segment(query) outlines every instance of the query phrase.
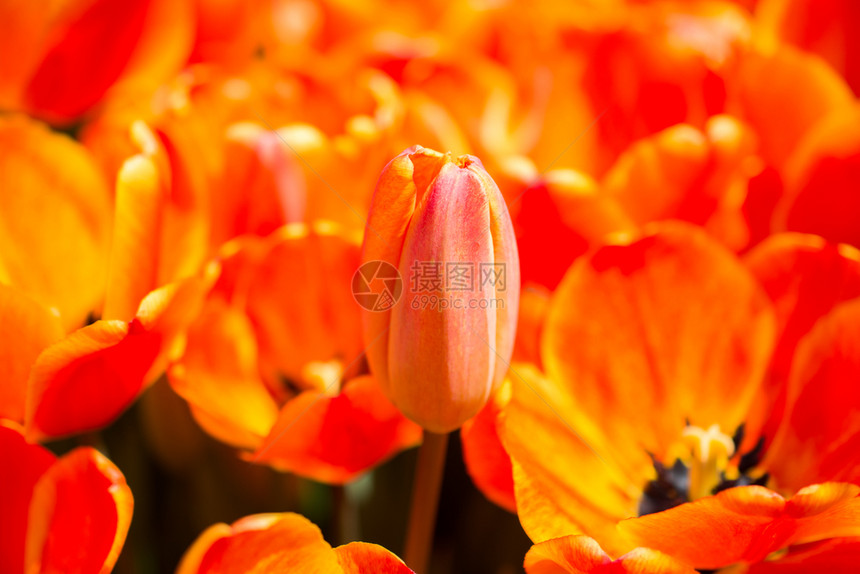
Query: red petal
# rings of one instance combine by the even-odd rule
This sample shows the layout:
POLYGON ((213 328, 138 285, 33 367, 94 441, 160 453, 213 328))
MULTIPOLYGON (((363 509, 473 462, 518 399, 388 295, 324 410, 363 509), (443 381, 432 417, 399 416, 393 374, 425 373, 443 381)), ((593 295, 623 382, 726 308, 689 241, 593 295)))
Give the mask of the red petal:
POLYGON ((828 480, 860 481, 860 468, 857 464, 857 450, 860 445, 860 387, 855 382, 860 379, 860 300, 854 300, 838 306, 816 324, 812 331, 798 344, 788 391, 788 406, 778 433, 768 451, 762 466, 770 471, 781 488, 798 488, 810 483, 828 480))
POLYGON ((766 561, 751 566, 746 574, 808 574, 812 572, 825 572, 829 574, 856 574, 857 566, 860 561, 860 538, 839 538, 816 543, 792 547, 787 554, 774 561, 766 561))
POLYGON ((54 572, 110 572, 122 548, 130 524, 133 507, 132 495, 121 472, 101 454, 90 448, 79 448, 58 460, 40 479, 35 488, 31 505, 26 548, 27 571, 54 572))
POLYGON ((285 513, 283 514, 253 515, 239 520, 230 527, 223 525, 215 525, 201 535, 188 551, 177 571, 181 574, 244 574, 248 572, 289 572, 294 571, 339 574, 343 573, 335 554, 323 538, 318 528, 305 518, 297 514, 285 513))
POLYGON ((814 127, 800 144, 791 161, 791 170, 786 176, 787 193, 783 203, 779 206, 778 216, 788 230, 817 234, 834 243, 846 243, 860 247, 860 195, 856 184, 860 177, 860 130, 854 129, 860 120, 860 104, 853 103, 832 113, 814 127))
POLYGON ((195 278, 151 292, 142 302, 136 318, 130 324, 119 321, 99 321, 75 332, 46 349, 38 358, 30 374, 27 419, 27 435, 34 438, 57 437, 99 428, 113 421, 161 372, 178 334, 185 328, 198 311, 204 295, 214 279, 209 271, 204 278, 195 278))
POLYGON ((415 574, 397 556, 381 546, 360 542, 355 542, 334 548, 337 559, 345 574, 363 574, 371 572, 375 574, 415 574))
POLYGON ((0 571, 12 573, 24 573, 24 554, 30 503, 34 487, 39 479, 56 460, 55 456, 43 447, 26 443, 20 428, 13 424, 0 420, 0 490, 3 494, 4 504, 0 517, 0 571))
POLYGON ((336 483, 346 482, 401 450, 419 444, 422 430, 402 415, 388 400, 372 377, 360 377, 347 383, 338 396, 332 397, 319 392, 307 391, 288 402, 282 410, 278 420, 263 444, 251 460, 267 463, 320 481, 336 483))
POLYGON ((101 99, 106 91, 119 77, 129 60, 133 49, 143 30, 144 19, 150 0, 137 0, 119 5, 109 0, 95 0, 72 22, 59 34, 59 40, 48 52, 31 80, 27 93, 28 105, 38 112, 59 120, 70 120, 87 110, 101 99))
MULTIPOLYGON (((770 375, 765 381, 757 406, 758 411, 747 420, 747 430, 759 428, 760 424, 756 419, 769 417, 762 433, 771 440, 784 413, 789 372, 798 342, 812 328, 814 324, 837 304, 860 295, 860 253, 850 247, 829 244, 817 236, 794 234, 778 234, 768 239, 747 254, 745 262, 774 303, 777 320, 778 341, 770 367, 770 375)), ((758 432, 748 433, 755 438, 758 432)))

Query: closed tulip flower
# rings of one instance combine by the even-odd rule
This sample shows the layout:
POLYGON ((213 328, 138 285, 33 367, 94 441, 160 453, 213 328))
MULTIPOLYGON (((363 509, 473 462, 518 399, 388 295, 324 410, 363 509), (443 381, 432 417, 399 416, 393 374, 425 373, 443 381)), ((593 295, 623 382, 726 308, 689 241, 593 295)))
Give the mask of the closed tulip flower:
POLYGON ((381 297, 375 307, 364 302, 364 334, 370 366, 388 396, 405 414, 431 432, 446 433, 458 428, 484 406, 504 378, 512 352, 516 325, 520 277, 518 256, 511 221, 499 189, 477 158, 467 155, 456 157, 416 146, 398 155, 383 169, 373 198, 365 236, 362 269, 355 277, 372 292, 378 284, 381 297), (399 287, 389 279, 395 267, 399 273, 399 287))

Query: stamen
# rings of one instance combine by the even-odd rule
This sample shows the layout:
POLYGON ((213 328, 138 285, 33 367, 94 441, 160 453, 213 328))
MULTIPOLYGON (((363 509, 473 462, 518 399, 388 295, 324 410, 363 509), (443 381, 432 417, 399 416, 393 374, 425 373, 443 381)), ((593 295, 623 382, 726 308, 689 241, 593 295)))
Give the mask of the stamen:
POLYGON ((670 446, 662 461, 651 455, 656 477, 645 485, 639 507, 639 516, 662 511, 684 503, 715 494, 721 491, 738 486, 753 485, 768 485, 769 474, 757 468, 763 454, 765 438, 761 437, 752 449, 737 456, 740 444, 744 441, 745 425, 740 425, 732 438, 723 433, 718 425, 713 425, 706 429, 688 423, 679 440, 670 446), (663 462, 674 461, 670 467, 663 462))
POLYGON ((682 433, 683 440, 690 450, 691 456, 689 463, 690 474, 688 495, 690 500, 695 500, 710 495, 714 489, 718 487, 723 480, 724 473, 735 450, 734 444, 731 437, 721 432, 718 425, 715 424, 705 430, 695 426, 687 426, 682 433))
POLYGON ((307 363, 301 371, 301 382, 303 387, 308 389, 317 390, 333 396, 338 394, 340 390, 340 383, 343 376, 343 366, 340 360, 331 360, 329 361, 316 361, 307 363))

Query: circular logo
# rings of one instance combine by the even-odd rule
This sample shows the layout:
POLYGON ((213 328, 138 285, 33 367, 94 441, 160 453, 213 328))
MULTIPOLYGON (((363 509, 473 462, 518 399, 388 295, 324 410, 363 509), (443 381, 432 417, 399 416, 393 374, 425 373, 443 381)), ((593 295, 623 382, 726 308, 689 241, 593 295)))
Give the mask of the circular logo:
POLYGON ((376 260, 364 263, 355 272, 352 279, 352 293, 357 303, 363 308, 369 311, 376 312, 387 311, 395 305, 401 296, 403 288, 401 277, 396 267, 385 261, 376 260))

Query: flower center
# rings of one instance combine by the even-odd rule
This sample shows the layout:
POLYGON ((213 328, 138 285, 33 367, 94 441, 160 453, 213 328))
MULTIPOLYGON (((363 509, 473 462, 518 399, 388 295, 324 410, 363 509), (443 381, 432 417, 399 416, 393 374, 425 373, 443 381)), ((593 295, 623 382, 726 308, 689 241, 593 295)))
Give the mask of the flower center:
POLYGON ((733 438, 722 432, 716 423, 706 429, 689 424, 682 432, 680 439, 668 450, 667 459, 672 462, 671 467, 651 456, 657 477, 646 484, 639 506, 639 516, 666 510, 680 504, 715 494, 728 488, 750 484, 766 485, 769 476, 755 469, 761 458, 765 438, 761 437, 755 447, 746 453, 736 457, 737 451, 744 438, 744 425, 739 426, 733 438))

